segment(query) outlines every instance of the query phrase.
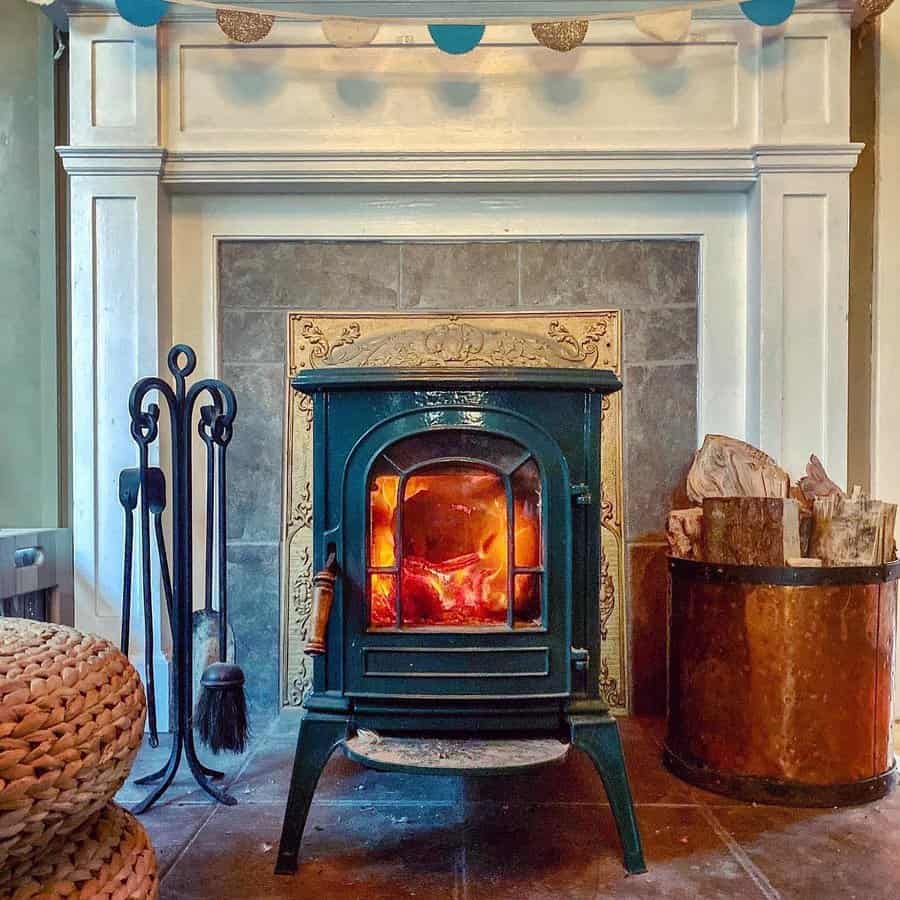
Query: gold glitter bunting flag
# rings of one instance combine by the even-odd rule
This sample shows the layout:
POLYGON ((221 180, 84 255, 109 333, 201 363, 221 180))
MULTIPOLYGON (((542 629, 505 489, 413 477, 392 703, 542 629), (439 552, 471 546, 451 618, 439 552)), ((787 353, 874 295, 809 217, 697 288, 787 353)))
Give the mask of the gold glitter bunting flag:
POLYGON ((228 9, 217 9, 216 18, 220 28, 226 36, 235 41, 242 43, 254 43, 266 37, 272 29, 274 22, 274 16, 228 9))
POLYGON ((868 23, 873 21, 884 13, 892 4, 895 0, 857 0, 855 12, 853 18, 853 24, 868 23))
POLYGON ((587 20, 570 20, 564 21, 532 24, 531 29, 535 37, 542 46, 561 52, 570 51, 582 43, 587 33, 589 24, 587 20))

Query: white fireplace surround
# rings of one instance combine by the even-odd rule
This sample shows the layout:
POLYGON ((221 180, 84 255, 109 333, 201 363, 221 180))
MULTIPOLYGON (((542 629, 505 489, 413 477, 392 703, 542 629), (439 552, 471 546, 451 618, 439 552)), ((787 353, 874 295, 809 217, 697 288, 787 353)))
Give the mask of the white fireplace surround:
MULTIPOLYGON (((176 340, 197 347, 201 376, 218 373, 216 244, 227 239, 494 240, 553 238, 665 237, 699 240, 701 257, 698 434, 718 430, 756 442, 797 475, 811 452, 817 453, 838 482, 845 481, 847 437, 848 178, 861 146, 848 142, 850 5, 822 2, 797 12, 782 29, 758 29, 733 9, 697 16, 684 45, 654 45, 626 17, 592 24, 586 44, 572 54, 556 54, 536 45, 527 25, 491 26, 480 49, 459 59, 437 52, 422 25, 384 25, 371 48, 343 51, 328 47, 317 24, 278 21, 269 38, 250 47, 228 43, 208 12, 178 7, 160 28, 134 28, 105 6, 73 7, 70 22, 70 145, 59 149, 70 177, 73 471, 76 625, 116 639, 119 628, 122 550, 116 474, 137 459, 128 428, 127 394, 137 377, 165 370, 165 351, 176 340)), ((132 656, 142 665, 138 609, 132 656)), ((447 0, 455 11, 467 9, 466 0, 447 0)), ((493 5, 509 13, 516 5, 498 0, 493 5)))

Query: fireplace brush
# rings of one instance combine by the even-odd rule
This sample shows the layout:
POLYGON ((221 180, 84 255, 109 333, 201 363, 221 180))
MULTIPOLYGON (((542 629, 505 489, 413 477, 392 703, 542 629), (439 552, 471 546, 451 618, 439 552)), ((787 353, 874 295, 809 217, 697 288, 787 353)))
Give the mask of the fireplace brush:
POLYGON ((150 519, 153 515, 158 555, 172 637, 172 746, 166 766, 136 783, 157 785, 135 809, 138 814, 150 808, 172 783, 183 755, 200 787, 219 802, 234 806, 236 799, 209 781, 224 775, 203 765, 197 757, 192 727, 196 724, 200 738, 214 751, 244 751, 248 732, 243 671, 227 659, 226 450, 232 436, 237 401, 231 388, 217 379, 203 379, 186 388, 186 379, 196 368, 196 353, 186 345, 175 345, 168 354, 168 367, 174 379, 174 387, 159 377, 142 378, 132 389, 129 401, 132 435, 140 450, 138 469, 124 470, 120 477, 120 501, 125 511, 125 548, 122 632, 123 649, 127 650, 129 641, 133 539, 133 514, 140 501, 141 549, 150 742, 154 747, 158 744, 152 659, 153 649, 153 607, 151 595, 150 519), (201 407, 197 429, 207 448, 206 533, 204 571, 206 576, 204 614, 215 623, 218 640, 216 659, 203 673, 196 718, 193 713, 193 649, 192 446, 194 408, 203 393, 212 401, 201 407), (161 470, 148 465, 149 449, 159 435, 160 405, 143 402, 152 391, 161 398, 169 412, 171 447, 172 568, 170 577, 161 517, 166 505, 166 483, 161 470), (213 608, 213 571, 219 608, 213 608))
POLYGON ((223 419, 212 405, 201 407, 200 435, 207 447, 207 476, 205 596, 204 616, 208 624, 217 627, 218 660, 207 667, 201 678, 201 690, 196 713, 197 728, 201 738, 215 754, 225 750, 240 753, 244 752, 248 732, 243 673, 239 667, 227 661, 228 638, 227 615, 226 484, 225 453, 230 435, 225 439, 223 419), (215 537, 219 610, 214 611, 212 606, 213 532, 215 537))

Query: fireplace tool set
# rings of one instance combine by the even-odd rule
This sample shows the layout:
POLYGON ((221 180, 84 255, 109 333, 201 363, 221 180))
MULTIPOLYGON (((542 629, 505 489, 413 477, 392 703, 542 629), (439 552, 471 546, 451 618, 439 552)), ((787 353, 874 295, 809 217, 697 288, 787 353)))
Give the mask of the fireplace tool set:
POLYGON ((188 345, 176 345, 169 351, 167 363, 174 380, 174 388, 158 377, 145 377, 134 385, 129 400, 131 433, 139 449, 139 467, 122 470, 119 480, 119 497, 125 517, 125 550, 123 587, 122 650, 127 653, 130 641, 132 578, 135 510, 140 507, 140 571, 143 608, 149 739, 151 746, 158 746, 153 664, 154 616, 152 591, 151 516, 167 616, 171 627, 173 674, 172 697, 172 745, 169 759, 161 770, 137 780, 136 784, 156 786, 134 810, 138 814, 150 808, 169 787, 184 756, 198 785, 217 801, 234 806, 236 799, 210 782, 225 775, 202 764, 197 756, 193 731, 195 720, 201 740, 214 752, 244 750, 247 734, 244 676, 239 667, 227 662, 226 450, 231 439, 237 406, 232 388, 217 379, 202 379, 188 388, 185 381, 196 368, 196 354, 188 345), (195 615, 217 625, 218 660, 203 671, 196 718, 193 709, 193 642, 194 636, 192 514, 193 509, 191 445, 195 407, 204 393, 209 402, 200 407, 196 427, 206 449, 205 607, 195 615), (172 484, 171 497, 173 543, 171 576, 162 519, 166 504, 166 480, 162 469, 149 465, 150 448, 159 436, 160 406, 155 402, 144 403, 151 391, 162 397, 169 412, 172 484), (218 598, 218 609, 213 608, 214 592, 218 598))
MULTIPOLYGON (((295 872, 303 830, 318 777, 334 749, 374 769, 422 774, 496 775, 536 770, 577 748, 589 756, 600 774, 619 833, 628 872, 646 871, 617 725, 600 693, 600 530, 603 511, 599 450, 604 402, 622 385, 611 371, 568 368, 361 368, 325 366, 298 372, 291 386, 311 397, 314 458, 312 585, 306 652, 313 657, 312 689, 304 705, 275 872, 295 872)), ((225 522, 225 460, 236 410, 234 392, 219 380, 203 380, 185 388, 197 360, 191 348, 178 344, 167 357, 175 388, 158 378, 142 378, 130 393, 131 430, 140 450, 139 468, 122 472, 121 496, 126 518, 124 648, 128 641, 133 513, 140 506, 141 558, 152 741, 156 740, 152 660, 151 515, 173 637, 175 734, 167 766, 138 783, 160 783, 137 809, 146 810, 171 784, 183 752, 200 787, 223 804, 236 801, 209 781, 218 775, 197 760, 192 728, 192 623, 191 442, 195 404, 204 392, 211 401, 201 407, 196 427, 207 449, 206 594, 202 622, 218 614, 218 661, 203 674, 198 731, 213 750, 242 750, 246 732, 242 672, 228 663, 225 522), (153 390, 165 399, 171 422, 173 541, 170 585, 161 517, 167 504, 163 472, 149 465, 149 449, 158 436, 159 407, 144 400, 153 390)))

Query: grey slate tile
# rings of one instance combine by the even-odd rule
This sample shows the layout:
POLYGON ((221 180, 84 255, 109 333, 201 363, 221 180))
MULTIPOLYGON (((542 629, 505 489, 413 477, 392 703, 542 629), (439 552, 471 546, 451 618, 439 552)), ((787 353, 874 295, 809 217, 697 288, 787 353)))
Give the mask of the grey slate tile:
POLYGON ((287 321, 285 312, 271 310, 223 309, 221 318, 222 336, 222 356, 224 364, 237 363, 285 363, 285 352, 287 321))
POLYGON ((674 360, 685 361, 696 361, 698 357, 698 310, 696 305, 685 307, 626 309, 623 316, 624 360, 625 364, 674 360))
POLYGON ((607 240, 593 241, 574 240, 570 241, 526 242, 522 244, 522 306, 534 308, 618 308, 656 306, 696 302, 698 263, 698 246, 695 242, 663 240, 607 240))
POLYGON ((501 242, 468 243, 416 243, 404 245, 403 254, 403 279, 402 306, 409 309, 431 309, 491 311, 512 308, 518 303, 518 250, 516 244, 501 242))
POLYGON ((247 702, 251 713, 274 715, 277 711, 279 692, 279 623, 280 619, 279 570, 279 545, 251 545, 231 544, 228 548, 229 620, 234 631, 236 660, 245 673, 247 702))
POLYGON ((235 392, 238 410, 234 426, 234 435, 228 450, 228 536, 230 540, 277 542, 280 535, 281 497, 283 458, 283 409, 285 400, 286 380, 283 366, 258 364, 241 366, 225 365, 223 376, 235 392))
POLYGON ((697 443, 697 368, 695 364, 652 366, 628 365, 624 373, 624 418, 626 490, 626 536, 628 540, 647 540, 664 532, 666 515, 673 506, 681 505, 683 481, 697 443))
POLYGON ((398 302, 400 245, 368 241, 266 241, 262 242, 224 242, 220 249, 219 269, 220 299, 222 307, 317 309, 336 311, 397 308, 398 302))
MULTIPOLYGON (((225 375, 238 392, 239 412, 230 457, 229 540, 276 545, 280 535, 283 452, 284 356, 284 310, 295 307, 325 310, 395 308, 402 302, 405 309, 514 309, 521 291, 522 306, 535 309, 624 307, 626 528, 630 539, 657 535, 696 439, 696 365, 658 370, 637 363, 696 358, 698 251, 696 242, 669 240, 554 241, 391 244, 378 242, 232 241, 221 244, 219 266, 225 375)), ((271 626, 277 627, 278 606, 274 607, 271 626)))

